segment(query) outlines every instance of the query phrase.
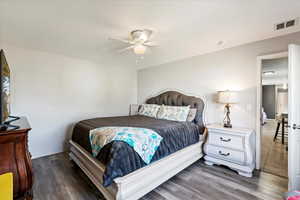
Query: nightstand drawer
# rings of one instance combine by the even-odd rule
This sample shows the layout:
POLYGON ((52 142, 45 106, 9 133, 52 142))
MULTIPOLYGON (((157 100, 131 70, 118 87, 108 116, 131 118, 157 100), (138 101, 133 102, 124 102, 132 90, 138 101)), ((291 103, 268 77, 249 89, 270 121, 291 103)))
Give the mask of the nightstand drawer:
POLYGON ((206 145, 205 148, 207 155, 214 157, 232 162, 239 164, 244 164, 245 160, 245 153, 240 151, 236 151, 231 149, 224 148, 212 145, 206 145))
POLYGON ((244 137, 239 136, 235 136, 227 134, 221 134, 217 133, 213 132, 215 133, 208 133, 209 135, 208 144, 212 144, 224 147, 228 147, 230 148, 239 150, 243 151, 244 149, 244 137))

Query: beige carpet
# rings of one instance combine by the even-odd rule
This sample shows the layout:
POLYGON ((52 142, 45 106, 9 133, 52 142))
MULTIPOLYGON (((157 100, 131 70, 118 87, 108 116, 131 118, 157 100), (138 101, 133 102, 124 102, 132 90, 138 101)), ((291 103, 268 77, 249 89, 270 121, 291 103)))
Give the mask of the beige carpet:
POLYGON ((281 132, 279 132, 277 139, 274 143, 273 138, 275 134, 277 124, 278 123, 274 120, 270 121, 267 121, 267 122, 262 128, 262 170, 269 173, 280 176, 284 177, 288 177, 288 151, 286 150, 287 142, 287 136, 285 139, 285 145, 281 144, 281 137, 279 137, 279 135, 281 136, 281 132))

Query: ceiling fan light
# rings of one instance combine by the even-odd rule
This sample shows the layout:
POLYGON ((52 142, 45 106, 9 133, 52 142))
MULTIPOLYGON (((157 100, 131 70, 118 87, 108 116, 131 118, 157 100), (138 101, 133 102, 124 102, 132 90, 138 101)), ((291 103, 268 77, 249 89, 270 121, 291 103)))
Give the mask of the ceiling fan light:
POLYGON ((146 46, 142 45, 138 45, 133 48, 135 49, 133 49, 135 54, 140 55, 145 54, 146 48, 146 46))

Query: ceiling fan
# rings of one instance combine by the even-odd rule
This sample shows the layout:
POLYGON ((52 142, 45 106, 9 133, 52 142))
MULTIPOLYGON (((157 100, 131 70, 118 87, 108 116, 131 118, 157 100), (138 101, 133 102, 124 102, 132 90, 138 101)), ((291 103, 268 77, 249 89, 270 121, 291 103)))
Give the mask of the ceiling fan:
POLYGON ((128 39, 116 38, 111 38, 109 39, 120 41, 124 43, 131 45, 123 49, 119 50, 119 52, 123 52, 132 49, 134 53, 138 55, 142 55, 145 54, 148 47, 153 47, 158 45, 150 40, 153 35, 153 31, 148 29, 137 29, 139 30, 134 30, 130 32, 128 39))

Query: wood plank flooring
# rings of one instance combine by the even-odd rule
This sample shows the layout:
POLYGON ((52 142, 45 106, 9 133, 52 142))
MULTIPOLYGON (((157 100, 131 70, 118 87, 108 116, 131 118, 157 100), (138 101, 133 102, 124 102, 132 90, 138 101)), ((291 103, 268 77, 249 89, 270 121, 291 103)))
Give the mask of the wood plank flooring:
MULTIPOLYGON (((235 172, 224 167, 216 166, 207 166, 202 161, 198 161, 169 180, 154 190, 143 197, 142 200, 203 200, 215 200, 219 199, 226 200, 280 200, 283 194, 287 189, 288 182, 287 179, 262 172, 255 172, 254 178, 248 178, 240 176, 235 172)), ((33 189, 35 200, 89 200, 104 199, 101 194, 89 180, 80 169, 75 166, 69 161, 67 153, 58 154, 33 160, 34 177, 35 181, 33 189)))
MULTIPOLYGON (((275 134, 277 123, 275 120, 269 120, 262 128, 262 170, 265 172, 284 177, 288 177, 288 151, 286 151, 287 140, 287 136, 285 139, 285 143, 284 146, 281 142, 281 137, 278 136, 277 140, 274 143, 273 138, 275 134)), ((281 136, 281 132, 277 134, 281 136)))

